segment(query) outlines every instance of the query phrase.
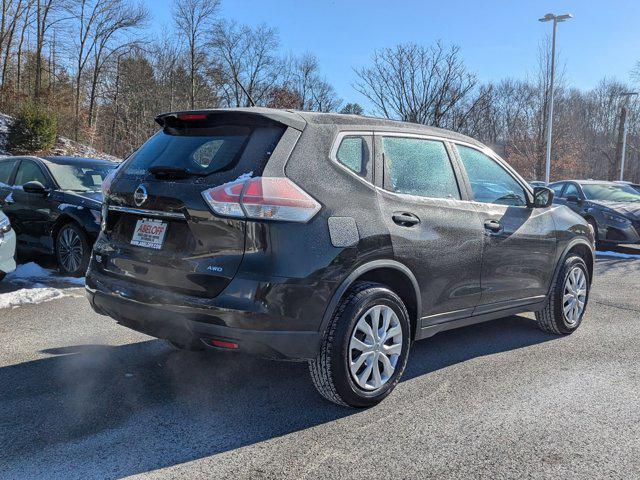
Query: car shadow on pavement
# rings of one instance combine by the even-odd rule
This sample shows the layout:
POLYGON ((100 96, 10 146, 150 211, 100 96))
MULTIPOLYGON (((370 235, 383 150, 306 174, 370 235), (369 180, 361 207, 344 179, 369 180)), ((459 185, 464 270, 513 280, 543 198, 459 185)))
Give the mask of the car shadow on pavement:
MULTIPOLYGON (((176 352, 158 339, 120 346, 86 345, 52 348, 42 352, 51 357, 0 368, 0 445, 0 477, 15 477, 116 478, 179 464, 275 438, 355 414, 360 411, 336 406, 323 400, 314 390, 305 363, 276 362, 225 352, 176 352)), ((520 348, 557 338, 538 331, 531 320, 524 317, 508 318, 441 334, 414 345, 405 379, 414 378, 476 357, 520 348)))

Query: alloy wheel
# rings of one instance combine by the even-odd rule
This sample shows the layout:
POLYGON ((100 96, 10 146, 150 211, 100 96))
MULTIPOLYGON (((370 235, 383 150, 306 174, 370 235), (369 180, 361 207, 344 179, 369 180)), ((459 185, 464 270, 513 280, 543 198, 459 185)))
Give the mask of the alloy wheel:
POLYGON ((585 307, 587 295, 587 285, 586 276, 584 272, 581 268, 576 266, 569 273, 566 278, 565 282, 563 298, 563 307, 564 317, 570 325, 575 325, 580 319, 585 307))
POLYGON ((360 388, 370 391, 376 390, 383 386, 394 374, 398 360, 402 351, 403 340, 402 335, 402 329, 397 315, 391 307, 384 305, 376 305, 368 310, 359 318, 354 328, 350 339, 348 359, 350 372, 353 380, 360 388))
POLYGON ((84 250, 82 240, 79 234, 73 228, 65 227, 60 234, 58 245, 59 259, 64 269, 68 272, 76 272, 81 265, 84 254, 84 250))

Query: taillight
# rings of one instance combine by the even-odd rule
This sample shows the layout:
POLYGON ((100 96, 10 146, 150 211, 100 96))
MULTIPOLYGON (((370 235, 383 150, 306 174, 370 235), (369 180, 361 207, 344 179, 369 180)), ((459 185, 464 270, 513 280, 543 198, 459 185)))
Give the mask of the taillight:
POLYGON ((321 208, 320 204, 293 182, 287 178, 273 177, 258 177, 227 184, 204 191, 202 195, 214 213, 219 215, 238 218, 261 219, 298 222, 308 222, 321 208))

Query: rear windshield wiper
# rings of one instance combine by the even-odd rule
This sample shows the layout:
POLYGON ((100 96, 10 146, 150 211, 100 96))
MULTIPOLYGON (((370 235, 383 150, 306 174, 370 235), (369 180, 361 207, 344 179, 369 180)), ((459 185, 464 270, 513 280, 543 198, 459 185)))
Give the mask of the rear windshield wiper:
POLYGON ((161 178, 177 178, 175 179, 187 178, 196 174, 184 168, 179 167, 167 166, 153 166, 148 169, 149 172, 155 176, 161 178))

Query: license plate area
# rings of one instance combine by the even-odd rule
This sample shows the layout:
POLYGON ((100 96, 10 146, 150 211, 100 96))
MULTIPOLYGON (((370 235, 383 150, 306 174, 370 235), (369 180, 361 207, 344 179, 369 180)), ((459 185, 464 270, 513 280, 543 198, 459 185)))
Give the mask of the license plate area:
POLYGON ((137 220, 130 243, 136 246, 158 250, 162 249, 164 241, 168 228, 168 224, 162 220, 146 218, 142 218, 137 220))

